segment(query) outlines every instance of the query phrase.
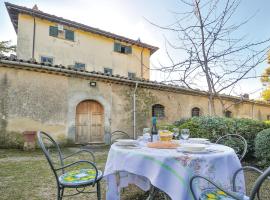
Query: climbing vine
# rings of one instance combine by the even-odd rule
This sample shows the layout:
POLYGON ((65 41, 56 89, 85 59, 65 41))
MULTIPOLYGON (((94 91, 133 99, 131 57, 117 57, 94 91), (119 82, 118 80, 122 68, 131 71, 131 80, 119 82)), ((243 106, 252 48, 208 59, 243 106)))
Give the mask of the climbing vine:
MULTIPOLYGON (((150 90, 143 88, 137 88, 136 95, 136 126, 137 132, 141 132, 144 127, 147 127, 147 122, 150 120, 151 116, 151 109, 153 104, 156 104, 157 100, 157 98, 150 90)), ((127 123, 133 125, 133 94, 134 90, 131 90, 129 87, 122 92, 126 103, 124 107, 124 111, 128 114, 127 123)))

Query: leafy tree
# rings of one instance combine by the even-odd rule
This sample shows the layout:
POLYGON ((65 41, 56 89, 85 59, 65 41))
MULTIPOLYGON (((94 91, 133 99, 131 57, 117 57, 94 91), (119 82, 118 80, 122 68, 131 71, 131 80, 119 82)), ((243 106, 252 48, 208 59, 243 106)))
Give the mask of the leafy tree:
POLYGON ((15 45, 11 45, 11 41, 0 41, 0 54, 15 52, 16 51, 16 47, 15 45))
MULTIPOLYGON (((268 87, 262 92, 262 98, 267 101, 269 101, 270 99, 270 77, 269 79, 270 75, 270 66, 267 68, 266 68, 262 75, 261 80, 262 83, 266 86, 268 87)), ((268 54, 268 64, 270 64, 270 51, 268 54)))
POLYGON ((270 99, 270 89, 269 88, 265 90, 262 92, 262 97, 264 100, 269 101, 270 99))

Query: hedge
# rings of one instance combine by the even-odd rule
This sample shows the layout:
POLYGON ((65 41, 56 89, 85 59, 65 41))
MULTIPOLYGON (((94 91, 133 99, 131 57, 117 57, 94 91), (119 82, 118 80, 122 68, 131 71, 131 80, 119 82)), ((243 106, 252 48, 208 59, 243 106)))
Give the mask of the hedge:
POLYGON ((200 117, 194 117, 187 120, 183 123, 177 124, 172 125, 171 128, 176 126, 180 129, 186 128, 190 129, 191 137, 201 137, 210 139, 213 142, 217 140, 220 136, 228 134, 239 134, 243 136, 247 140, 248 146, 247 159, 254 158, 254 154, 255 150, 254 143, 256 136, 259 132, 267 128, 270 128, 270 124, 261 121, 248 119, 243 119, 229 118, 213 116, 202 116, 200 117))
POLYGON ((270 144, 269 146, 270 140, 270 129, 264 129, 266 130, 262 130, 257 136, 255 140, 255 155, 257 159, 259 162, 258 164, 263 167, 267 167, 270 166, 270 144))

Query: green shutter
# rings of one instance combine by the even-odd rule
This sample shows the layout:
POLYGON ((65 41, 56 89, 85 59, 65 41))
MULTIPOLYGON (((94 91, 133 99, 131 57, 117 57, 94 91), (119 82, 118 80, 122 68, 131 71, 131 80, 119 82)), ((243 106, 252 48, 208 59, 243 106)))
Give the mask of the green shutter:
POLYGON ((132 47, 131 46, 127 46, 125 49, 125 53, 127 54, 131 54, 132 52, 132 47))
POLYGON ((65 39, 69 40, 74 41, 74 31, 69 30, 65 30, 65 39))
POLYGON ((50 26, 49 29, 49 35, 54 37, 58 37, 58 27, 54 26, 50 26))
POLYGON ((114 43, 114 51, 117 52, 121 52, 121 44, 119 43, 114 43))

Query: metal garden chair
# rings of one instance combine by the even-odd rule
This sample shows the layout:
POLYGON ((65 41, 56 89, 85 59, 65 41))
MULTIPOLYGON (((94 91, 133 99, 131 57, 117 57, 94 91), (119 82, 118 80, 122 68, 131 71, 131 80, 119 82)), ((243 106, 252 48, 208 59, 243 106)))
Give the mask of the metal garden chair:
POLYGON ((218 200, 253 200, 257 197, 258 200, 267 200, 265 199, 261 199, 260 193, 260 189, 262 185, 266 179, 270 180, 270 167, 265 170, 264 172, 254 167, 248 166, 246 166, 239 169, 234 173, 233 178, 233 186, 232 191, 227 191, 220 186, 216 184, 212 181, 205 177, 197 175, 192 177, 190 181, 190 188, 193 196, 195 200, 220 199, 218 200), (249 171, 253 171, 261 175, 256 179, 256 180, 253 186, 249 197, 236 191, 236 180, 237 176, 241 171, 245 171, 245 170, 249 171), (202 179, 206 181, 211 185, 214 187, 211 189, 207 189, 203 191, 202 192, 198 198, 195 194, 195 192, 193 186, 193 181, 197 179, 202 179))
POLYGON ((38 142, 53 172, 56 179, 57 187, 57 199, 60 200, 64 197, 69 196, 73 196, 82 193, 97 193, 97 199, 100 200, 101 198, 100 183, 100 179, 101 181, 103 175, 102 171, 98 170, 95 164, 95 158, 94 154, 90 151, 86 150, 81 150, 68 156, 64 157, 60 148, 56 141, 48 134, 44 132, 39 131, 37 135, 38 137, 38 142), (64 164, 65 159, 72 157, 83 152, 87 152, 91 157, 93 161, 81 160, 68 164, 64 164), (76 193, 69 195, 64 196, 64 192, 65 188, 71 188, 76 189, 76 193), (93 187, 96 186, 96 191, 85 191, 85 188, 89 186, 93 187), (81 165, 87 165, 87 168, 82 168, 74 170, 67 170, 81 165), (53 156, 52 152, 56 152, 56 156, 53 156))
POLYGON ((216 144, 222 144, 230 147, 234 149, 236 153, 240 160, 242 160, 245 156, 247 152, 247 140, 246 142, 245 138, 238 134, 226 134, 228 135, 221 136, 221 137, 217 139, 216 144))
POLYGON ((128 135, 129 134, 123 131, 117 130, 111 133, 111 142, 110 140, 111 144, 117 139, 123 138, 126 139, 130 139, 130 136, 128 135))

